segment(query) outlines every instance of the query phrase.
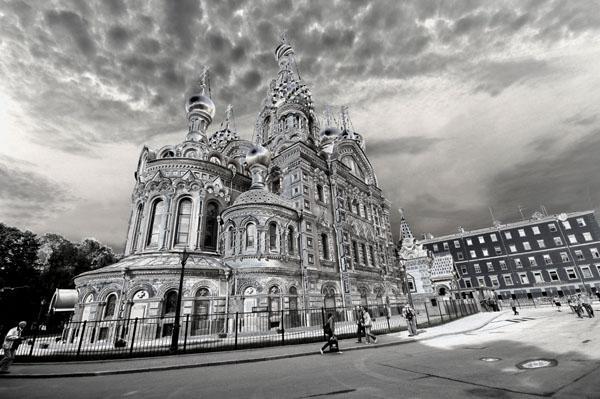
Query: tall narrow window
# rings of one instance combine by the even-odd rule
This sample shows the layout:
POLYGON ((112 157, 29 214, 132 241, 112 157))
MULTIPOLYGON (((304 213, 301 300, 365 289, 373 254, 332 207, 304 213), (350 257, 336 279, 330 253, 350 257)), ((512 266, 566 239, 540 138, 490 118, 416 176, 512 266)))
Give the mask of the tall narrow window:
POLYGON ((104 318, 107 319, 112 318, 115 316, 115 312, 116 308, 117 298, 116 294, 110 294, 106 302, 106 308, 104 318))
POLYGON ((370 261, 372 262, 370 262, 372 266, 375 266, 376 257, 375 256, 374 247, 372 246, 370 246, 370 256, 371 254, 370 261))
POLYGON ((164 312, 165 315, 170 314, 172 314, 176 312, 177 304, 177 291, 173 290, 172 290, 167 293, 165 297, 164 312))
POLYGON ((288 253, 289 255, 293 255, 294 253, 294 229, 291 227, 289 227, 288 230, 288 238, 287 236, 288 242, 288 253))
POLYGON ((366 246, 364 243, 361 243, 361 249, 363 261, 363 264, 367 265, 368 263, 368 259, 367 255, 366 246))
POLYGON ((186 198, 180 201, 178 209, 177 223, 176 230, 176 236, 175 245, 188 245, 189 241, 190 224, 192 207, 192 201, 186 198))
POLYGON ((354 259, 355 263, 359 263, 359 259, 358 244, 356 241, 353 241, 353 251, 354 259))
POLYGON ((147 246, 158 247, 158 244, 160 232, 160 228, 164 211, 164 200, 159 200, 154 203, 152 210, 152 216, 150 222, 150 234, 148 235, 147 246))
POLYGON ((324 234, 324 232, 321 236, 322 249, 323 259, 329 260, 329 245, 328 238, 327 234, 324 234))
POLYGON ((206 217, 206 226, 204 238, 204 249, 216 249, 217 244, 218 228, 217 217, 219 212, 218 205, 212 201, 207 204, 206 217))
POLYGON ((319 201, 324 202, 324 196, 323 187, 321 185, 317 185, 317 197, 319 201))
POLYGON ((134 230, 132 238, 132 246, 131 248, 132 252, 136 252, 138 244, 138 238, 140 233, 140 229, 142 217, 143 206, 140 204, 137 209, 135 222, 134 226, 134 230))
POLYGON ((235 232, 233 226, 230 226, 227 231, 228 231, 227 238, 228 236, 228 249, 234 249, 235 247, 235 241, 234 243, 235 237, 235 232))
POLYGON ((270 250, 276 250, 277 248, 277 225, 274 221, 269 224, 269 246, 270 250))
POLYGON ((251 223, 246 226, 246 248, 254 248, 255 246, 256 226, 252 223, 251 223))

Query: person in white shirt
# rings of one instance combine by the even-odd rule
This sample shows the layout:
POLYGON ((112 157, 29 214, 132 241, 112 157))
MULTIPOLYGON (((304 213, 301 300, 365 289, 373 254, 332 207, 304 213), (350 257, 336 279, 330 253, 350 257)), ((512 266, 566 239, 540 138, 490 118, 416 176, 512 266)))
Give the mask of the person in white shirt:
POLYGON ((14 360, 16 355, 16 351, 18 347, 21 342, 22 332, 27 324, 25 321, 21 321, 18 326, 13 328, 8 332, 6 336, 2 347, 4 351, 4 356, 0 362, 0 374, 5 374, 9 373, 8 369, 14 360))

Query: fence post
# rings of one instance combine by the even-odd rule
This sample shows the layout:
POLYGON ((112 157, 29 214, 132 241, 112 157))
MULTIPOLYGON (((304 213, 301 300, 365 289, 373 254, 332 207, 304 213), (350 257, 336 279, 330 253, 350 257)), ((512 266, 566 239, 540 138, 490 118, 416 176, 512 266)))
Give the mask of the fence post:
POLYGON ((284 319, 284 311, 285 310, 281 309, 281 317, 280 326, 281 332, 282 346, 285 345, 285 338, 284 319))
POLYGON ((186 323, 184 333, 184 343, 183 350, 184 354, 186 352, 187 342, 188 331, 189 321, 189 314, 187 314, 186 317, 186 323))
POLYGON ((134 345, 137 328, 138 320, 137 316, 134 321, 134 325, 133 330, 131 337, 130 351, 129 355, 131 358, 133 351, 134 345))
POLYGON ((324 307, 321 307, 322 319, 322 326, 323 336, 327 341, 326 333, 325 335, 324 329, 326 321, 325 314, 325 312, 324 307))
POLYGON ((427 308, 428 303, 426 302, 424 302, 424 306, 428 322, 428 327, 432 326, 431 325, 429 316, 427 308))
POLYGON ((438 303, 438 308, 441 320, 442 325, 444 322, 441 308, 440 304, 442 301, 443 300, 439 300, 438 303))
POLYGON ((458 304, 458 308, 461 315, 461 318, 464 317, 463 310, 462 312, 463 301, 465 300, 460 300, 460 302, 458 304))
POLYGON ((235 334, 234 349, 237 350, 238 344, 238 318, 239 312, 236 312, 235 315, 235 334))
POLYGON ((30 357, 32 356, 36 340, 39 330, 39 322, 38 325, 36 327, 35 334, 34 332, 33 342, 32 342, 30 351, 29 356, 30 357))
POLYGON ((86 319, 83 323, 81 330, 80 336, 77 353, 76 356, 76 360, 78 359, 80 354, 81 348, 83 341, 84 334, 86 325, 87 324, 87 320, 86 319))

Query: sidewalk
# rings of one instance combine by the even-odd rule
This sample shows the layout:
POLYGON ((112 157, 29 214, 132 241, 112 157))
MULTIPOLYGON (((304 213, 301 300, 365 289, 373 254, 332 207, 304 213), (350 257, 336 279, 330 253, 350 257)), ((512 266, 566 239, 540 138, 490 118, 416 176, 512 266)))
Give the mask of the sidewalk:
MULTIPOLYGON (((183 355, 98 361, 51 363, 35 363, 13 364, 10 370, 10 374, 3 374, 0 378, 51 378, 96 376, 132 373, 234 364, 264 361, 312 355, 319 355, 319 348, 322 343, 311 343, 296 345, 269 347, 263 348, 233 351, 198 353, 183 355)), ((367 346, 356 342, 354 338, 340 341, 340 348, 343 352, 387 346, 397 345, 426 340, 446 335, 460 334, 481 328, 507 311, 499 312, 481 313, 470 316, 442 325, 423 330, 419 329, 419 334, 414 337, 408 337, 406 331, 378 336, 377 344, 367 346)))

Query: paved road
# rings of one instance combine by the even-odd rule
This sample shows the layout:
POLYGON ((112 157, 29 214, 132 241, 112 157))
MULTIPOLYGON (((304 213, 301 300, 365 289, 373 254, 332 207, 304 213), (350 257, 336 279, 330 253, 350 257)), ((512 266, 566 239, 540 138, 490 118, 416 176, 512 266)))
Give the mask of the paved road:
POLYGON ((255 363, 154 372, 93 377, 40 379, 6 379, 0 381, 0 398, 7 398, 295 398, 525 398, 544 397, 567 398, 600 398, 600 341, 598 337, 599 319, 577 319, 567 311, 559 313, 550 308, 525 310, 518 316, 506 314, 477 331, 402 345, 320 356, 315 348, 315 355, 255 363), (515 365, 526 360, 540 358, 558 360, 556 367, 530 370, 519 369, 515 365), (493 357, 501 359, 494 362, 482 362, 483 357, 493 357))

